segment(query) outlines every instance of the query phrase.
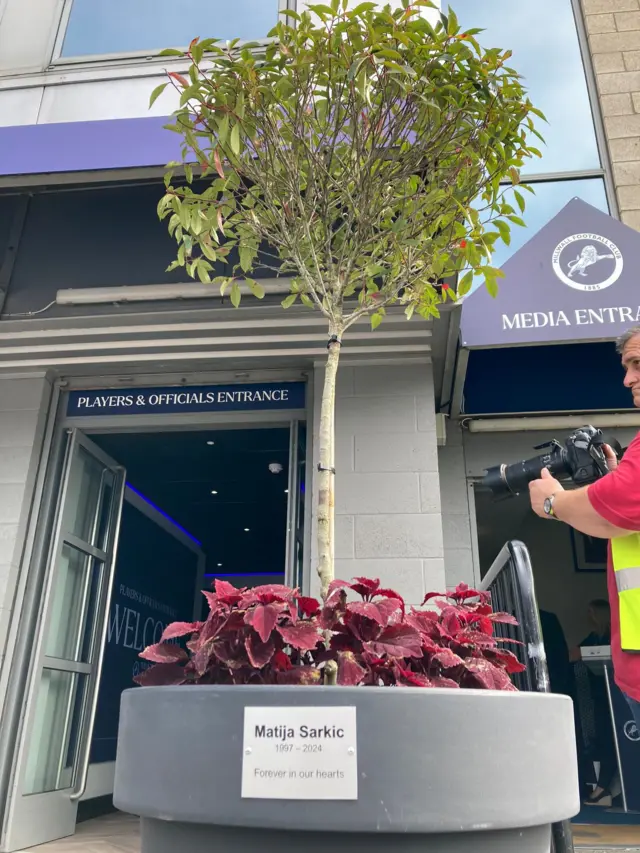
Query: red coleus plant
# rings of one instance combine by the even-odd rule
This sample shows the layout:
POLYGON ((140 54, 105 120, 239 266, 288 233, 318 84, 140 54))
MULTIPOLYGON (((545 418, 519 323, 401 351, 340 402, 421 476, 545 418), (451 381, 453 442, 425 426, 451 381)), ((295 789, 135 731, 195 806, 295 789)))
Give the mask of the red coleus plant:
POLYGON ((338 685, 388 685, 515 690, 509 675, 525 668, 513 653, 503 648, 503 640, 494 636, 494 623, 518 624, 511 615, 492 611, 488 595, 461 585, 447 595, 429 594, 423 603, 431 602, 431 609, 407 608, 399 593, 381 588, 379 580, 357 578, 351 582, 336 580, 331 584, 323 606, 315 599, 300 596, 298 590, 277 584, 239 590, 226 581, 215 580, 215 592, 204 592, 211 610, 205 622, 179 622, 168 625, 159 643, 145 648, 140 657, 154 664, 135 679, 140 685, 217 684, 321 684, 323 666, 329 661, 336 661, 338 685), (351 591, 362 600, 350 601, 347 594, 351 591), (185 649, 178 641, 188 637, 185 649))

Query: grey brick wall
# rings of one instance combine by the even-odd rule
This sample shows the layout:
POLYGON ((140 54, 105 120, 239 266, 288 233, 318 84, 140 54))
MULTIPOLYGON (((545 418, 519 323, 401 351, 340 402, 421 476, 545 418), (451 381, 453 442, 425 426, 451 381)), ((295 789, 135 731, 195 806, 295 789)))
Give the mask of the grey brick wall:
POLYGON ((18 578, 31 498, 37 471, 42 434, 51 388, 44 376, 30 378, 0 378, 0 658, 4 651, 18 578))
POLYGON ((640 0, 582 0, 582 4, 604 121, 619 206, 622 220, 630 226, 640 230, 640 0))
MULTIPOLYGON (((342 367, 339 376, 336 409, 336 575, 347 579, 360 575, 379 577, 384 585, 395 588, 411 603, 420 603, 426 591, 445 589, 444 559, 433 388, 431 365, 364 367, 342 367)), ((324 370, 318 368, 315 375, 316 415, 316 434, 324 370)), ((317 592, 315 533, 312 529, 312 589, 317 592)))

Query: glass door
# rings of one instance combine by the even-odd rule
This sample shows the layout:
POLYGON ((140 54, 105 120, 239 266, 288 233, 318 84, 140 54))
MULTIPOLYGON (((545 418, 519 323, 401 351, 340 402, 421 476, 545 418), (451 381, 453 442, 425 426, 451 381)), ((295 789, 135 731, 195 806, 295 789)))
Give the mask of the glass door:
POLYGON ((287 539, 285 575, 285 582, 291 586, 303 589, 304 557, 304 535, 306 471, 306 423, 296 421, 291 424, 290 441, 289 466, 287 539))
POLYGON ((85 789, 91 740, 106 633, 126 472, 79 431, 68 433, 68 446, 59 489, 49 552, 38 646, 28 693, 3 849, 11 852, 74 834, 78 802, 85 789))

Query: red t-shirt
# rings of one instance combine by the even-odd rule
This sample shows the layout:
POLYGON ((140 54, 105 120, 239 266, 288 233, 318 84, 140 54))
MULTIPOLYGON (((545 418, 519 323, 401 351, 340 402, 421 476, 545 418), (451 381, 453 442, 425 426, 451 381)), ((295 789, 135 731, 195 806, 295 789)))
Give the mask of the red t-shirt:
MULTIPOLYGON (((617 469, 588 487, 588 496, 595 511, 608 522, 622 529, 632 531, 640 531, 640 432, 629 446, 617 469)), ((616 682, 622 691, 636 701, 640 701, 640 654, 624 653, 621 648, 618 592, 614 573, 610 546, 609 545, 607 577, 609 598, 611 610, 611 648, 616 682)))

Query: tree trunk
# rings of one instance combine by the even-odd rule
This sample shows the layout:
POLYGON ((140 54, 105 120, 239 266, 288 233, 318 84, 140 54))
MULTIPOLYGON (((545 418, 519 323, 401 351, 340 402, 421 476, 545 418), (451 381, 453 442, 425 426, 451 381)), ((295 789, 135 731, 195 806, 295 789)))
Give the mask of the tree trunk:
POLYGON ((334 567, 335 456, 335 400, 336 380, 340 355, 340 337, 343 329, 331 328, 322 398, 319 432, 319 453, 317 526, 318 574, 320 578, 322 598, 326 597, 329 585, 335 576, 334 567))

